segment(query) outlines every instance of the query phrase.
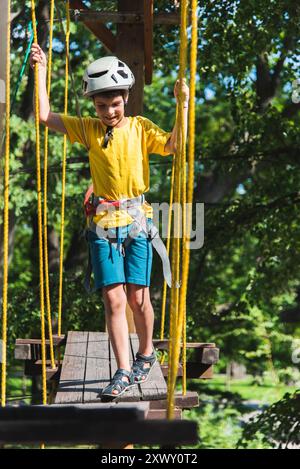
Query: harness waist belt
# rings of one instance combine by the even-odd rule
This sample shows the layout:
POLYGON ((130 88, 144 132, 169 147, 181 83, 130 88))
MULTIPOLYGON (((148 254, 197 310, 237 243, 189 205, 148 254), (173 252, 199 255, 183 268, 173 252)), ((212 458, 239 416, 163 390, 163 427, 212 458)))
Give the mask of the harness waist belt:
POLYGON ((145 203, 145 198, 144 194, 141 195, 134 198, 122 199, 114 201, 110 201, 106 199, 99 197, 95 197, 95 206, 101 205, 101 207, 105 210, 109 209, 112 206, 120 208, 118 209, 123 209, 125 210, 132 207, 137 206, 143 205, 144 201, 145 203), (103 208, 106 207, 108 208, 103 208))
MULTIPOLYGON (((117 239, 113 236, 108 236, 107 229, 101 227, 93 221, 93 216, 99 211, 112 210, 112 207, 122 210, 126 210, 133 220, 132 226, 129 231, 128 235, 123 244, 123 251, 125 256, 125 250, 133 238, 138 236, 139 232, 145 232, 161 259, 163 268, 164 277, 168 286, 172 287, 172 278, 169 257, 165 246, 159 235, 158 229, 151 223, 151 226, 147 221, 145 215, 142 211, 136 209, 144 204, 145 198, 144 194, 135 198, 127 199, 123 199, 116 201, 109 201, 103 198, 95 196, 92 194, 86 202, 85 200, 85 208, 87 203, 93 206, 94 212, 87 215, 90 218, 88 231, 89 230, 96 233, 99 238, 104 238, 118 249, 119 249, 121 243, 114 241, 117 239)), ((91 291, 90 280, 92 269, 91 265, 90 252, 89 253, 89 259, 87 275, 84 283, 87 291, 91 291)), ((88 213, 87 208, 85 213, 88 213)))

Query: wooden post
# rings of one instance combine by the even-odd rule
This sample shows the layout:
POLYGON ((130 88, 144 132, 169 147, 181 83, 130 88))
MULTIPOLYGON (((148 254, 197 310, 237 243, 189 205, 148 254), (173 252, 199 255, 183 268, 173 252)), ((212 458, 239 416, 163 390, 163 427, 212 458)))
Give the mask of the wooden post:
MULTIPOLYGON (((116 55, 128 65, 132 71, 135 77, 135 84, 130 93, 130 96, 127 108, 127 115, 139 115, 143 113, 144 74, 144 27, 142 23, 133 24, 119 23, 117 25, 117 36, 116 55)), ((118 13, 130 13, 143 14, 143 9, 144 5, 142 1, 138 0, 118 0, 118 13)))
MULTIPOLYGON (((90 21, 87 19, 84 23, 87 28, 101 41, 108 53, 114 53, 116 44, 116 39, 112 32, 104 25, 99 22, 90 21)), ((89 10, 81 0, 70 0, 70 8, 78 9, 89 12, 89 10)))
POLYGON ((133 313, 128 303, 127 302, 126 309, 126 316, 128 325, 129 333, 134 333, 136 332, 135 325, 133 317, 133 313))
POLYGON ((153 61, 153 0, 144 0, 144 46, 145 68, 145 82, 147 85, 152 83, 153 61))

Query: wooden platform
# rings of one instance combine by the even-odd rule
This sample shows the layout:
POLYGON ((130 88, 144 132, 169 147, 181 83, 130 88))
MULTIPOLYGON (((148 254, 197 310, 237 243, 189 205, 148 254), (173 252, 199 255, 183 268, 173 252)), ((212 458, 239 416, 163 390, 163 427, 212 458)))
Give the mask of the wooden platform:
MULTIPOLYGON (((71 331, 68 334, 62 369, 57 392, 55 400, 55 404, 77 403, 99 403, 101 398, 101 392, 104 387, 108 385, 117 368, 117 366, 107 333, 93 332, 77 332, 71 331)), ((158 362, 156 363, 147 382, 141 385, 134 386, 123 395, 118 398, 118 402, 130 402, 160 400, 165 400, 167 396, 167 386, 162 372, 158 362)), ((131 334, 129 341, 131 357, 131 363, 138 349, 138 340, 136 334, 131 334)))
POLYGON ((123 447, 130 443, 170 445, 193 444, 197 443, 197 422, 187 421, 145 420, 150 403, 142 402, 136 404, 126 403, 61 405, 8 407, 0 408, 0 443, 16 442, 75 443, 101 444, 110 447, 123 447))
MULTIPOLYGON (((129 443, 171 445, 194 444, 197 440, 197 422, 182 420, 182 410, 200 406, 197 393, 189 391, 186 395, 176 394, 174 420, 167 421, 167 386, 164 376, 167 372, 167 363, 162 367, 156 363, 147 382, 133 387, 110 404, 101 402, 101 391, 109 383, 117 368, 115 357, 107 333, 93 332, 80 332, 70 331, 66 338, 62 336, 55 338, 55 347, 65 346, 62 366, 58 361, 56 371, 48 378, 57 383, 57 391, 54 404, 46 407, 30 406, 24 410, 16 410, 11 408, 0 413, 0 441, 27 441, 100 443, 106 447, 124 447, 129 443)), ((16 343, 15 356, 25 361, 25 369, 34 374, 40 374, 41 363, 41 339, 18 339, 16 343)), ((213 364, 218 360, 218 350, 214 344, 193 343, 186 345, 195 351, 193 359, 199 362, 191 363, 199 368, 193 372, 198 377, 200 365, 202 375, 211 374, 213 364)), ((138 339, 136 334, 131 334, 129 338, 130 361, 132 362, 138 349, 138 339)), ((168 350, 169 340, 153 341, 157 350, 168 350)), ((49 347, 47 343, 47 357, 49 360, 49 347)), ((178 376, 182 375, 180 367, 178 376)))
MULTIPOLYGON (((187 342, 186 346, 188 357, 186 365, 186 374, 187 378, 198 379, 211 379, 213 376, 213 365, 219 361, 219 350, 214 343, 203 343, 187 342)), ((42 360, 41 339, 16 339, 15 350, 15 358, 24 361, 24 369, 25 375, 34 376, 42 374, 42 360)), ((55 368, 51 368, 49 340, 46 340, 46 345, 47 367, 46 372, 47 380, 54 380, 58 382, 61 370, 61 364, 57 359, 55 363, 55 368)), ((62 356, 58 352, 66 343, 66 336, 53 336, 54 350, 57 357, 62 356)), ((160 351, 167 351, 169 347, 169 340, 165 339, 154 339, 153 342, 155 348, 160 351)), ((168 363, 166 362, 160 366, 165 379, 168 375, 168 363)), ((183 374, 182 366, 180 362, 177 375, 180 379, 183 374)))

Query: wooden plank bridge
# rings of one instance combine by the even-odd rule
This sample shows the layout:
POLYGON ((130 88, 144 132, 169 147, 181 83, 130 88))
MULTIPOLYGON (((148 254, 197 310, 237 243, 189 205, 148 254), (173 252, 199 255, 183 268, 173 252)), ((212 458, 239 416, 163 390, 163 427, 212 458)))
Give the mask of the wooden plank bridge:
MULTIPOLYGON (((107 333, 72 331, 65 337, 54 337, 54 344, 59 357, 64 347, 63 362, 57 361, 55 370, 50 368, 49 355, 49 341, 47 341, 47 376, 49 381, 56 383, 56 394, 53 404, 49 406, 30 406, 22 408, 8 408, 0 409, 0 441, 28 441, 100 443, 106 447, 124 447, 129 443, 170 445, 195 444, 198 438, 196 422, 182 420, 182 410, 197 407, 200 403, 196 392, 187 392, 186 396, 179 393, 175 395, 175 419, 171 421, 166 419, 167 398, 167 387, 165 379, 168 371, 168 364, 161 365, 156 363, 147 382, 133 387, 120 397, 116 397, 112 403, 101 403, 101 391, 109 383, 117 368, 117 365, 109 338, 107 333)), ((187 364, 187 377, 200 378, 211 378, 214 364, 218 361, 219 351, 213 343, 188 343, 187 348, 195 355, 187 364)), ((25 361, 25 374, 34 375, 41 375, 41 339, 16 339, 15 357, 25 361)), ((129 334, 130 361, 132 363, 138 350, 138 338, 136 334, 129 334)), ((154 346, 159 351, 168 350, 169 344, 168 340, 153 340, 154 346)), ((182 375, 181 365, 178 371, 178 378, 182 375)))
MULTIPOLYGON (((55 404, 70 403, 91 403, 100 402, 101 394, 102 389, 107 386, 117 369, 117 365, 109 338, 107 333, 95 332, 69 332, 62 367, 58 388, 55 400, 55 404)), ((146 383, 132 387, 116 400, 120 402, 128 402, 145 401, 166 399, 167 395, 167 386, 158 362, 157 362, 151 372, 150 378, 146 383)), ((135 355, 138 350, 138 339, 135 334, 131 334, 129 340, 129 348, 131 356, 130 362, 133 362, 135 355)))

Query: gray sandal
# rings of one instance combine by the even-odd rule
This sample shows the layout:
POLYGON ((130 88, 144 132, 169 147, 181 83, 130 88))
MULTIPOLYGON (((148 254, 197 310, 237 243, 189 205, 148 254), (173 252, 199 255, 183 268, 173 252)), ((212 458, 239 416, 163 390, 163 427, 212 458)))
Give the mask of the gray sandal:
POLYGON ((153 367, 157 360, 156 359, 156 355, 154 350, 153 349, 153 353, 149 356, 142 355, 141 353, 137 352, 135 362, 134 360, 132 368, 135 384, 140 384, 145 383, 148 379, 151 371, 153 367), (150 364, 150 366, 148 367, 144 367, 145 364, 150 364))
POLYGON ((104 388, 101 394, 101 400, 111 400, 117 398, 126 392, 127 390, 135 385, 134 379, 132 371, 128 371, 124 369, 118 369, 115 373, 109 385, 104 388), (122 377, 127 377, 129 380, 123 380, 122 377), (114 395, 113 391, 118 391, 118 393, 114 395))

